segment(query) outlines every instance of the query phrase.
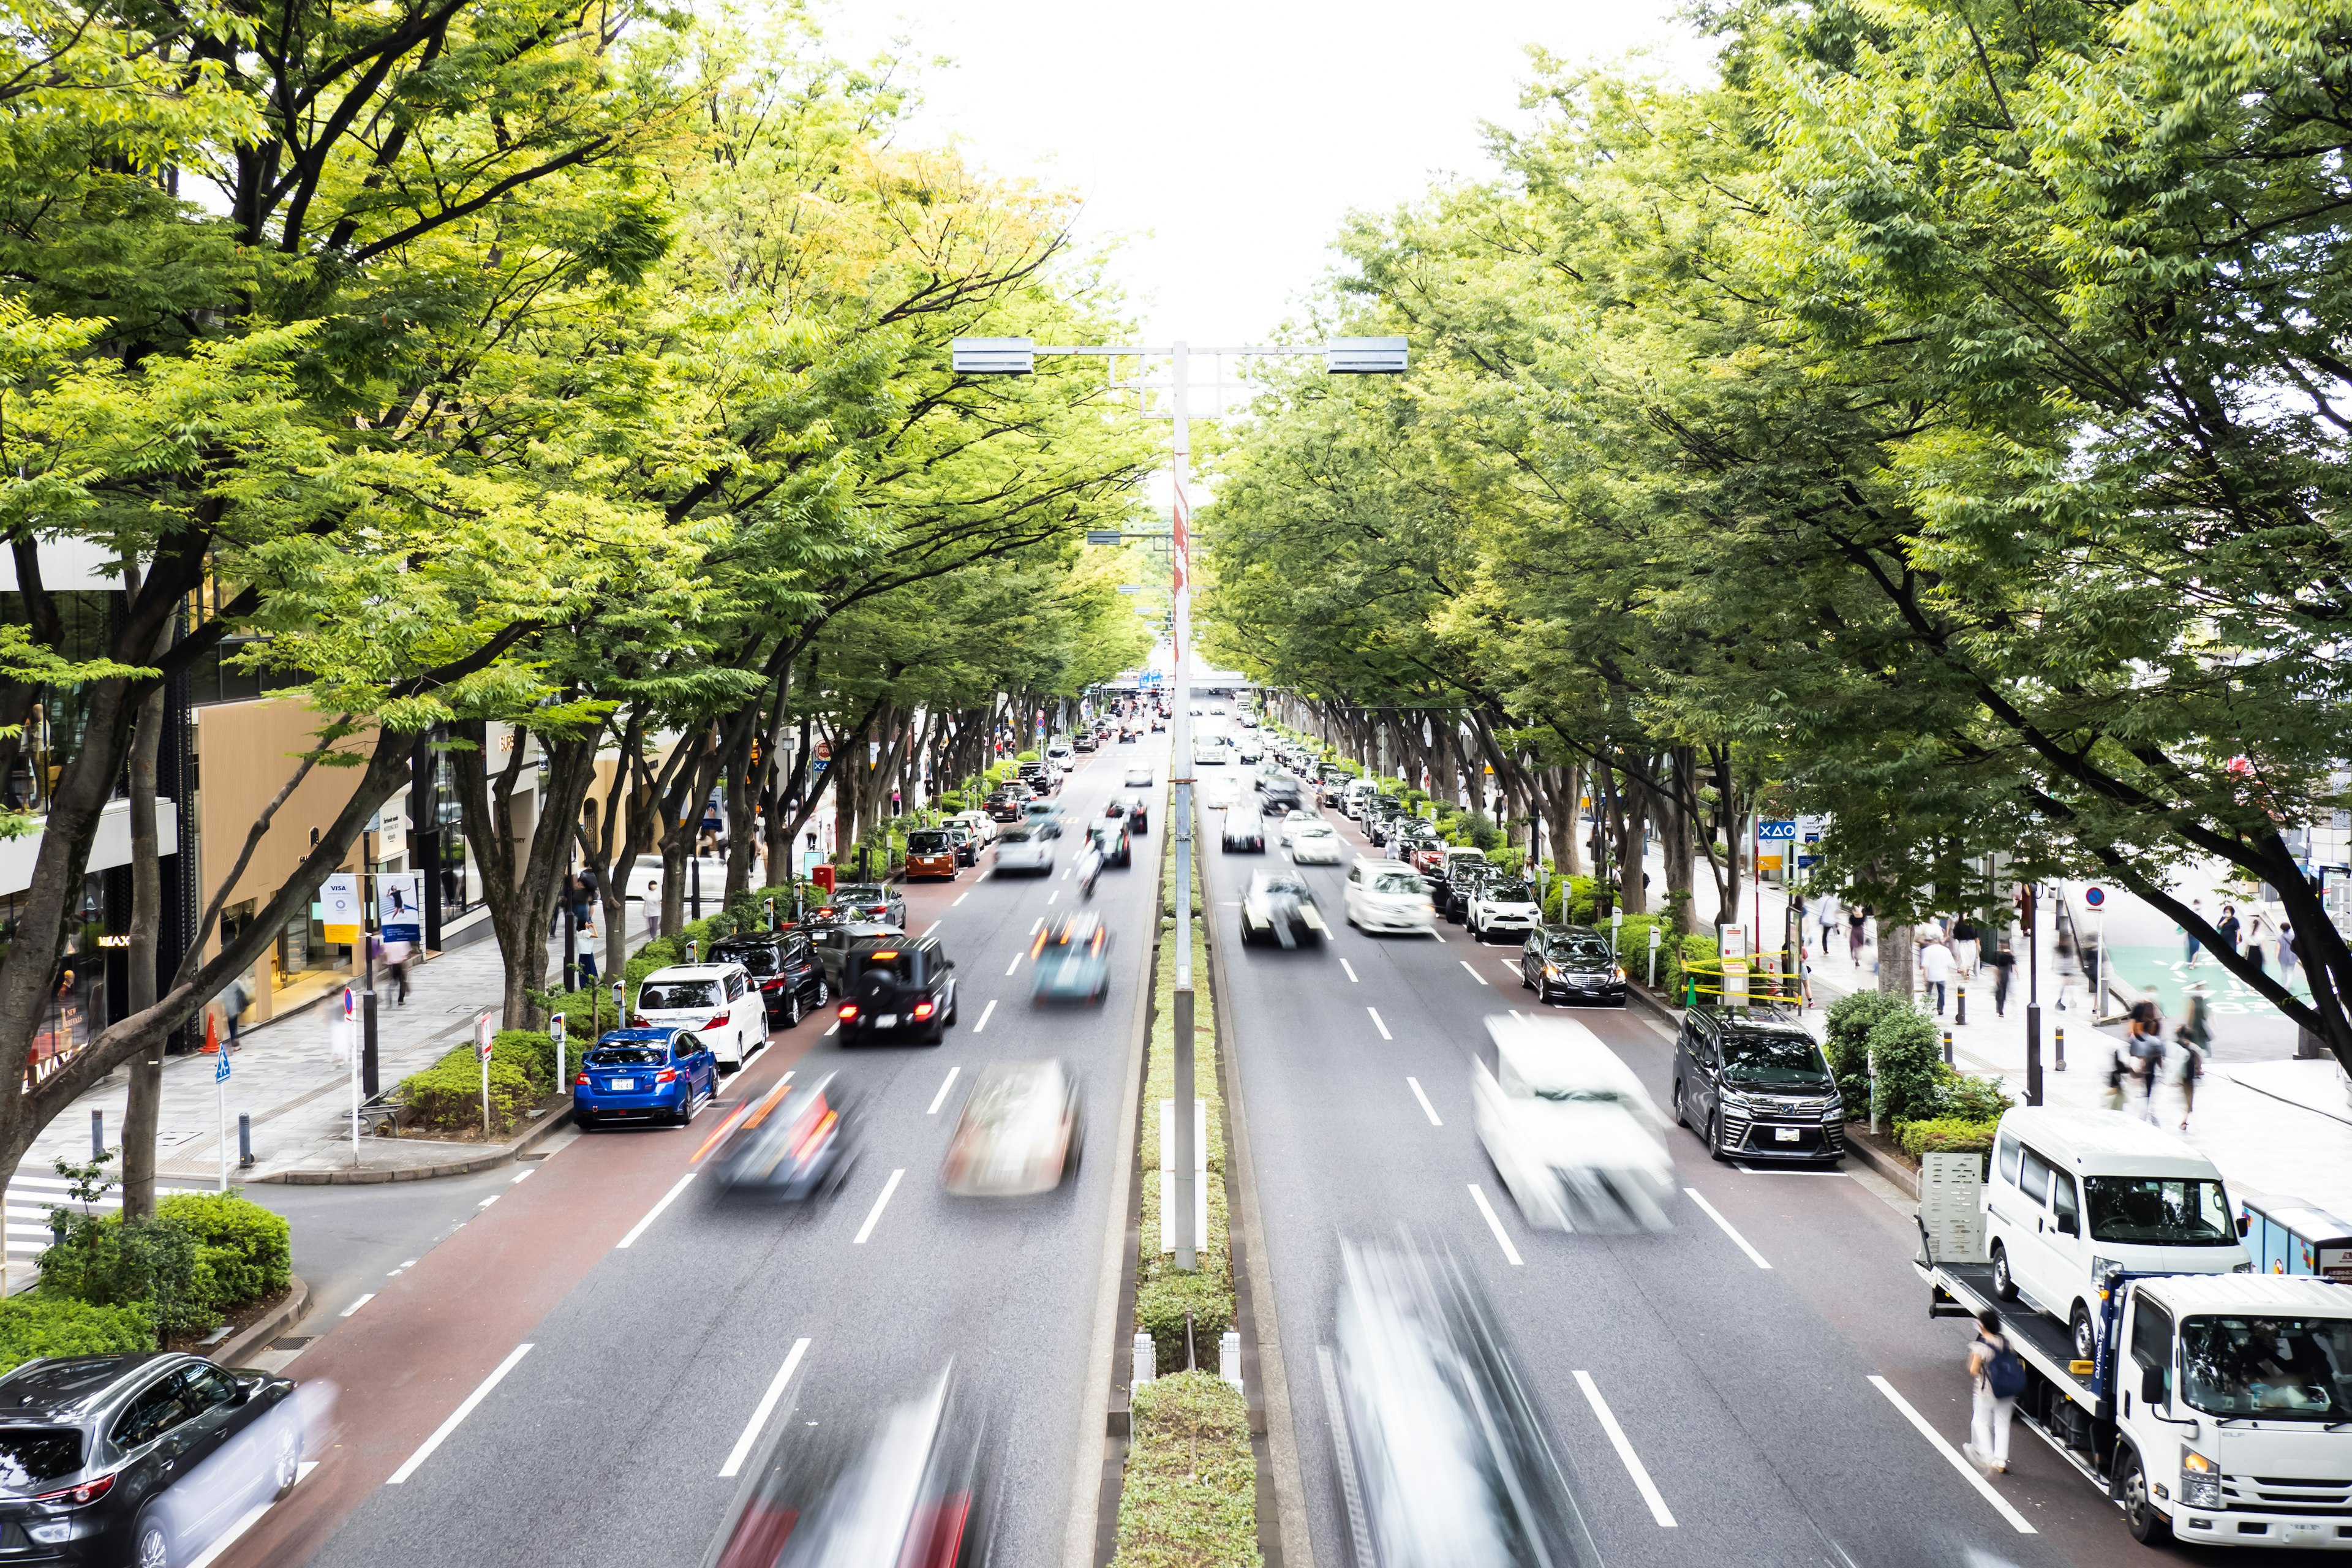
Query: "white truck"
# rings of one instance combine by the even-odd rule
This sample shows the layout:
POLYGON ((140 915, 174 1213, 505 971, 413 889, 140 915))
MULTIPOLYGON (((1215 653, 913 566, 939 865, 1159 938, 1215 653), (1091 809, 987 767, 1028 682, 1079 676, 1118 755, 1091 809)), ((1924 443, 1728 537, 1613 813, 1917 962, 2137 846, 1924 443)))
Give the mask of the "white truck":
MULTIPOLYGON (((2252 1273, 2135 1275, 2115 1267, 2102 1279, 2094 1354, 2078 1358, 2071 1329, 2022 1305, 2001 1304, 2003 1328, 2030 1373, 2017 1408, 2083 1476, 2116 1501, 2137 1541, 2352 1551, 2352 1288, 2322 1279, 2252 1273)), ((1930 1317, 1972 1315, 1997 1304, 1991 1264, 1939 1259, 1926 1215, 1921 1215, 1919 1268, 1930 1287, 1930 1317)))

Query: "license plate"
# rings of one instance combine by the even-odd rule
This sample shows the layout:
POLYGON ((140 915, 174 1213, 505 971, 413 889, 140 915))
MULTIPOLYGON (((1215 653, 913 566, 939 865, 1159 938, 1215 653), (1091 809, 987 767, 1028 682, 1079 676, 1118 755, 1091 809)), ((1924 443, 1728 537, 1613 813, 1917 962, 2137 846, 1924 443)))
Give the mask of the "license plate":
POLYGON ((882 1015, 876 1019, 877 1027, 888 1027, 895 1026, 898 1021, 898 1015, 882 1015))
POLYGON ((1801 1128, 1774 1128, 1774 1134, 1776 1141, 1785 1142, 1794 1142, 1800 1141, 1801 1128))
POLYGON ((614 1091, 634 1090, 636 1086, 635 1079, 613 1079, 608 1081, 608 1089, 614 1091))

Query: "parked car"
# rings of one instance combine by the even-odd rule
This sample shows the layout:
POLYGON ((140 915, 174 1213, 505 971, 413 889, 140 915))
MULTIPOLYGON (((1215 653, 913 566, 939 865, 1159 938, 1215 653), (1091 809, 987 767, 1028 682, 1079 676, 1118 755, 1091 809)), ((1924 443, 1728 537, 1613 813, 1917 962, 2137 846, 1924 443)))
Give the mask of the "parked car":
POLYGON ((572 1121, 582 1130, 633 1122, 685 1126, 717 1092, 718 1068, 715 1057, 696 1033, 673 1027, 609 1030, 584 1054, 572 1086, 572 1121))
POLYGON ((842 921, 813 926, 808 931, 812 951, 820 965, 824 984, 830 996, 842 994, 845 990, 843 979, 846 953, 853 944, 866 938, 887 938, 905 934, 896 928, 877 922, 842 921))
POLYGON ((905 859, 905 875, 910 880, 919 878, 952 880, 958 875, 959 860, 955 842, 950 830, 943 828, 919 828, 908 832, 905 859))
POLYGON ((1018 763, 1018 778, 1035 795, 1047 795, 1053 793, 1059 782, 1059 773, 1048 763, 1041 761, 1018 763))
POLYGON ((1541 909, 1530 886, 1514 875, 1503 874, 1487 878, 1471 888, 1464 921, 1474 939, 1482 942, 1498 935, 1522 940, 1542 923, 1541 909))
POLYGON ((950 1194, 961 1196, 1019 1196, 1051 1191, 1077 1170, 1081 1149, 1080 1100, 1076 1079, 1060 1060, 991 1063, 979 1071, 951 1134, 942 1170, 943 1185, 950 1194))
POLYGON ((1625 1006, 1628 994, 1626 974, 1604 936, 1592 928, 1572 925, 1546 925, 1531 930, 1523 942, 1519 963, 1524 986, 1536 992, 1540 1002, 1580 1001, 1625 1006))
POLYGON ((1411 867, 1399 862, 1360 858, 1351 866, 1343 891, 1344 914, 1348 923, 1366 931, 1428 932, 1434 929, 1435 912, 1425 879, 1411 867))
POLYGON ((837 1192, 856 1163, 857 1119, 854 1100, 839 1073, 826 1073, 798 1084, 788 1074, 722 1129, 721 1141, 709 1166, 719 1192, 739 1199, 757 1197, 794 1202, 837 1192))
POLYGON ((991 792, 984 799, 983 807, 991 820, 997 823, 1007 823, 1021 820, 1023 805, 1031 793, 1024 788, 1012 786, 991 792))
POLYGON ((740 1069, 752 1051, 766 1042, 766 1004, 742 964, 727 961, 687 965, 667 966, 651 973, 641 982, 629 1021, 630 1028, 668 1027, 691 1031, 713 1050, 721 1065, 740 1069))
POLYGON ((1240 935, 1244 944, 1270 942, 1286 949, 1321 942, 1328 929, 1305 879, 1288 870, 1263 870, 1253 874, 1240 903, 1240 935))
POLYGON ((7 1562, 100 1565, 174 1564, 202 1557, 255 1507, 289 1494, 299 1478, 307 1440, 302 1400, 291 1381, 272 1373, 217 1366, 193 1354, 152 1352, 48 1356, 25 1362, 0 1380, 0 1537, 7 1562))
POLYGON ((851 945, 844 959, 845 999, 837 1011, 844 1047, 886 1038, 939 1045, 957 1017, 955 966, 936 938, 891 936, 862 938, 851 945))
POLYGON ((1672 1227, 1666 1206, 1675 1198, 1675 1171, 1665 1139, 1666 1122, 1634 1073, 1582 1024, 1564 1018, 1512 1015, 1486 1018, 1494 1062, 1473 1058, 1475 1122, 1482 1146, 1529 1225, 1541 1229, 1592 1231, 1663 1230, 1672 1227))
POLYGON ((1678 1124, 1696 1129, 1714 1158, 1793 1160, 1833 1164, 1845 1154, 1842 1098, 1818 1042, 1796 1021, 1754 1011, 1724 1011, 1702 1006, 1685 1009, 1674 1060, 1673 1107, 1678 1124))
POLYGON ((1221 847, 1227 851, 1243 851, 1262 853, 1265 847, 1265 822, 1254 805, 1235 805, 1225 810, 1221 829, 1221 847))
POLYGON ((906 917, 903 895, 897 889, 880 883, 839 883, 815 911, 819 919, 849 921, 875 921, 904 929, 906 917))
POLYGON ((967 810, 956 815, 951 823, 963 825, 969 831, 970 838, 959 850, 961 865, 977 866, 979 851, 992 846, 996 835, 996 821, 985 811, 967 810))
POLYGON ((1440 913, 1450 923, 1461 924, 1465 921, 1471 897, 1483 886, 1499 874, 1497 869, 1481 858, 1475 860, 1452 859, 1439 878, 1433 896, 1440 913))
POLYGON ((1034 827, 1025 825, 1007 827, 1000 834, 996 846, 995 871, 999 874, 1026 872, 1043 875, 1050 873, 1055 864, 1054 839, 1058 834, 1058 828, 1048 826, 1034 827))
POLYGON ((791 926, 782 931, 747 933, 713 943, 712 961, 740 963, 762 995, 769 1030, 794 1027, 806 1014, 824 1007, 829 996, 829 983, 807 931, 791 926))

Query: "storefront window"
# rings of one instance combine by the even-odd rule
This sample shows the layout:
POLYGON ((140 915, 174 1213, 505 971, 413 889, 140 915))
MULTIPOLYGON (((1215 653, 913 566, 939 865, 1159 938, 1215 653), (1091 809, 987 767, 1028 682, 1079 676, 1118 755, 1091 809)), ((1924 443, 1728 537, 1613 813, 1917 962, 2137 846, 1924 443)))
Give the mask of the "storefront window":
POLYGON ((438 759, 435 775, 435 816, 438 865, 433 868, 439 876, 443 921, 450 921, 473 909, 481 902, 481 881, 465 836, 463 816, 452 761, 445 754, 438 759))

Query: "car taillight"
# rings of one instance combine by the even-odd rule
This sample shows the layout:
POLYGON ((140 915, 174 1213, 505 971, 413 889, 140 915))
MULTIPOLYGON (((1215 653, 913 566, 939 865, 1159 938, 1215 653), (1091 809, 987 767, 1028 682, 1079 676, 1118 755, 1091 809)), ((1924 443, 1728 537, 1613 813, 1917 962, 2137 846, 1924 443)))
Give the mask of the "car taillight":
POLYGON ((761 988, 764 991, 777 989, 785 984, 785 977, 781 975, 761 983, 761 988))
POLYGON ((589 1075, 583 1070, 575 1078, 575 1087, 591 1087, 591 1080, 589 1075))
POLYGON ((859 1016, 859 1006, 854 1003, 845 1003, 839 1007, 838 1017, 844 1021, 853 1021, 859 1016))
POLYGON ((634 1028, 641 1028, 649 1027, 647 1021, 642 1014, 631 1014, 628 1026, 634 1028))
POLYGON ((72 1487, 46 1494, 37 1494, 31 1500, 58 1506, 79 1507, 94 1502, 107 1495, 114 1483, 117 1472, 110 1472, 72 1487))
POLYGON ((925 1001, 916 1004, 911 1016, 918 1021, 929 1017, 934 1010, 934 1004, 929 1001, 925 1001))
POLYGON ((721 1014, 713 1016, 701 1028, 707 1031, 719 1029, 724 1026, 729 1021, 726 1015, 721 1014))
POLYGON ((681 1075, 676 1068, 663 1068, 655 1077, 655 1082, 659 1083, 666 1083, 674 1081, 681 1075))

